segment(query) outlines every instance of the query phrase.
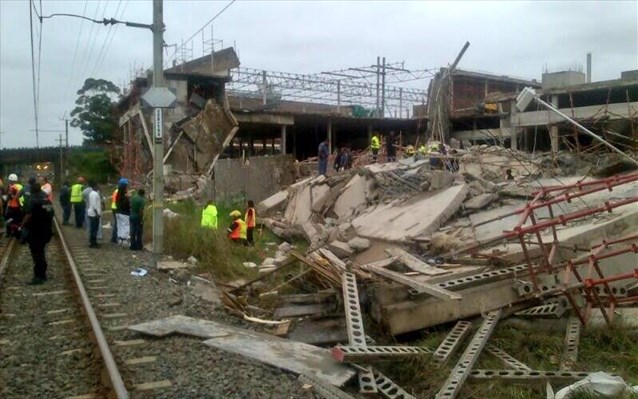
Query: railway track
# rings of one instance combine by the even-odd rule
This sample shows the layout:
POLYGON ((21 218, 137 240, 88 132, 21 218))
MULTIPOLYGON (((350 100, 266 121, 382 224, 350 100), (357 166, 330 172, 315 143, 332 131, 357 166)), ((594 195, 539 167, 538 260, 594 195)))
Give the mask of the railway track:
POLYGON ((0 249, 0 353, 0 396, 4 398, 96 398, 105 397, 128 398, 128 393, 99 322, 85 286, 61 229, 56 222, 56 233, 47 248, 50 277, 46 284, 34 286, 26 284, 32 276, 32 264, 28 246, 20 245, 13 239, 3 239, 0 249))

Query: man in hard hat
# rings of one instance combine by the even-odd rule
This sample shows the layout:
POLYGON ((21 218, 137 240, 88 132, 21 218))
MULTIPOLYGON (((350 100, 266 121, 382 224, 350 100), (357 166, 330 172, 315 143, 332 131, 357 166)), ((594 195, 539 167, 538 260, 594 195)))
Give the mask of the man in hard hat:
POLYGON ((207 206, 203 209, 201 219, 201 227, 206 228, 213 229, 217 229, 218 225, 218 218, 217 213, 218 215, 217 209, 214 203, 215 202, 211 200, 207 202, 207 206))
POLYGON ((77 183, 72 185, 71 190, 71 194, 70 201, 73 207, 74 213, 75 224, 76 228, 81 228, 84 226, 85 218, 85 203, 82 194, 85 187, 84 186, 85 181, 83 177, 79 176, 77 180, 77 183))
POLYGON ((370 146, 372 154, 372 163, 376 163, 378 158, 378 154, 381 147, 381 141, 377 132, 374 132, 371 139, 371 143, 370 146))
POLYGON ((233 221, 231 225, 228 229, 228 236, 233 242, 240 243, 247 246, 247 226, 245 222, 241 218, 241 211, 235 210, 230 213, 230 215, 233 221))
POLYGON ((18 182, 17 174, 13 173, 8 176, 9 186, 7 193, 7 202, 5 216, 5 220, 7 221, 6 232, 6 236, 9 237, 12 235, 19 238, 20 236, 19 230, 23 217, 22 209, 24 204, 24 186, 18 182))

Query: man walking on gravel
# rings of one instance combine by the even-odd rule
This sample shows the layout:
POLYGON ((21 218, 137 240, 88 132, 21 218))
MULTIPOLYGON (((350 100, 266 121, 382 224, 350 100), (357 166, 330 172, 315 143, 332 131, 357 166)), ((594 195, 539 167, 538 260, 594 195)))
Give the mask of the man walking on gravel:
POLYGON ((91 190, 88 196, 88 202, 87 213, 89 221, 89 248, 98 248, 97 237, 100 223, 100 219, 102 212, 102 205, 101 198, 99 192, 97 183, 90 184, 91 190))
POLYGON ((130 231, 131 239, 130 250, 143 250, 143 221, 145 202, 145 190, 141 188, 136 191, 130 202, 131 203, 130 222, 130 231))
POLYGON ((82 198, 82 192, 84 189, 84 177, 79 177, 76 184, 74 184, 71 188, 70 202, 72 203, 74 210, 74 216, 76 228, 82 228, 84 224, 85 214, 85 209, 84 202, 82 198))
POLYGON ((46 244, 51 240, 52 234, 52 222, 54 214, 52 203, 47 198, 46 194, 42 191, 39 183, 33 183, 30 187, 30 198, 27 205, 25 203, 25 211, 26 215, 24 219, 23 224, 27 232, 26 240, 28 244, 34 264, 33 270, 34 274, 30 284, 37 285, 44 283, 47 279, 47 264, 45 250, 46 244))

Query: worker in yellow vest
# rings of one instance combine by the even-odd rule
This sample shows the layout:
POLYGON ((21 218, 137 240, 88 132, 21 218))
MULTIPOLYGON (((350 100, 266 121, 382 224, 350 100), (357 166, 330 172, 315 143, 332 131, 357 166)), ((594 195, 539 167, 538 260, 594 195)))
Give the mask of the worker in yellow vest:
POLYGON ((206 228, 213 229, 217 229, 218 225, 217 209, 212 200, 207 202, 207 206, 203 209, 201 219, 201 227, 206 228))
POLYGON ((247 242, 249 246, 254 246, 254 229, 256 226, 256 213, 254 203, 251 199, 247 201, 248 208, 245 216, 245 220, 247 227, 247 242))
POLYGON ((119 191, 118 187, 112 192, 111 201, 111 206, 110 206, 112 214, 112 232, 111 243, 116 243, 118 242, 117 237, 117 196, 119 192, 119 191))
POLYGON ((381 142, 377 132, 375 132, 372 137, 370 146, 372 153, 372 162, 375 163, 377 162, 379 150, 381 146, 381 142))
POLYGON ((241 211, 235 210, 230 213, 230 215, 233 221, 231 225, 228 229, 228 236, 233 242, 240 243, 247 246, 247 226, 245 222, 241 218, 241 211))
POLYGON ((70 201, 73 207, 74 212, 74 216, 76 228, 81 228, 84 226, 85 216, 85 204, 82 195, 82 193, 85 187, 85 182, 84 178, 80 176, 77 180, 77 183, 72 185, 71 190, 71 194, 70 201))

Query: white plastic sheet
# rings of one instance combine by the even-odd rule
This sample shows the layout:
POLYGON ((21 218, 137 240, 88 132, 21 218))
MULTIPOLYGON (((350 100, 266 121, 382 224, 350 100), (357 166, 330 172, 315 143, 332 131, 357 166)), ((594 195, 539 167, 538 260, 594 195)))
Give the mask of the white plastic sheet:
POLYGON ((634 393, 638 393, 638 386, 631 387, 620 377, 616 376, 612 376, 604 372, 596 372, 591 374, 587 377, 577 382, 562 389, 555 393, 549 384, 547 384, 547 399, 567 399, 572 398, 574 393, 586 392, 592 394, 597 394, 607 398, 611 398, 622 397, 619 395, 634 393))

